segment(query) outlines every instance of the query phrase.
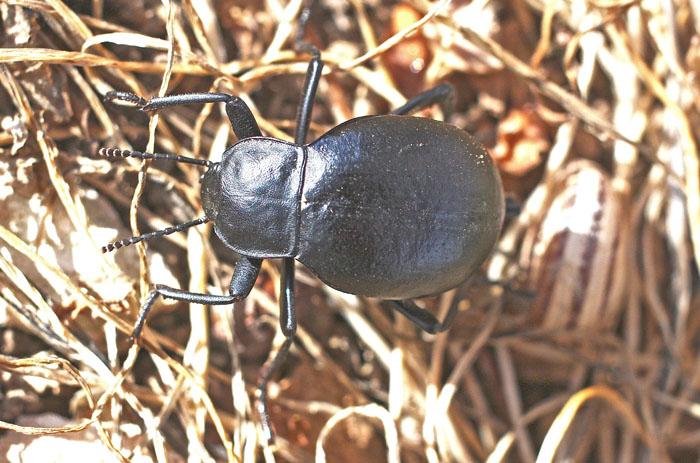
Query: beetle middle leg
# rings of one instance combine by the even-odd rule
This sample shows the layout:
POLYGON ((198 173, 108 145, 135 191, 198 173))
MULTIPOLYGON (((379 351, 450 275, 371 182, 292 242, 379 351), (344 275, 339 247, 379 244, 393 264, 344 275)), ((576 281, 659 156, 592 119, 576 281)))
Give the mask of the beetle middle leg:
POLYGON ((135 326, 132 332, 132 338, 135 343, 139 342, 146 318, 155 300, 159 296, 168 299, 172 299, 191 303, 207 305, 222 305, 231 304, 247 297, 254 285, 260 270, 262 259, 241 257, 236 264, 229 288, 229 295, 215 295, 199 293, 194 293, 161 285, 157 285, 150 293, 145 303, 139 312, 135 326))
MULTIPOLYGON (((274 441, 266 402, 268 380, 276 372, 284 359, 287 355, 293 341, 297 326, 296 321, 294 285, 295 281, 295 258, 283 258, 280 276, 280 324, 281 330, 286 339, 273 358, 261 369, 258 387, 258 409, 264 434, 269 443, 274 441)), ((311 44, 303 41, 303 31, 314 2, 303 10, 299 25, 296 48, 298 52, 307 52, 313 55, 306 72, 301 99, 297 112, 295 138, 295 144, 304 145, 308 131, 314 102, 323 67, 323 62, 317 48, 311 44)))
POLYGON ((258 385, 258 405, 257 409, 261 419, 261 423, 265 437, 269 443, 274 441, 269 415, 267 411, 267 387, 269 379, 278 369, 287 355, 292 343, 297 329, 294 290, 295 275, 294 270, 294 259, 284 259, 281 273, 280 286, 280 314, 279 318, 281 331, 285 337, 285 340, 272 359, 265 364, 261 370, 258 385))

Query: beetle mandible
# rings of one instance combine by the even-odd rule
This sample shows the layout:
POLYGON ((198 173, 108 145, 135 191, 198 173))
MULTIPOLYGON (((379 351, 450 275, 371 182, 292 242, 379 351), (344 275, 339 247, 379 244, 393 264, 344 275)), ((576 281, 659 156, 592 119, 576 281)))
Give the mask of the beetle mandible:
POLYGON ((433 333, 447 329, 458 307, 454 302, 442 322, 410 300, 436 294, 465 283, 493 250, 504 219, 504 196, 499 174, 485 148, 464 131, 451 124, 407 115, 448 98, 453 89, 444 83, 415 97, 389 115, 357 117, 336 127, 306 145, 312 107, 324 64, 317 48, 300 40, 309 13, 306 8, 301 19, 297 50, 311 53, 296 121, 295 144, 263 136, 251 111, 239 97, 220 93, 195 93, 145 99, 131 93, 109 92, 105 99, 126 101, 147 112, 185 104, 223 103, 238 142, 226 149, 219 163, 173 155, 102 148, 101 154, 149 159, 168 159, 202 165, 208 168, 202 176, 201 199, 205 216, 192 222, 110 244, 102 249, 106 252, 155 236, 169 234, 210 220, 223 243, 241 256, 236 264, 227 295, 199 294, 156 284, 139 313, 132 337, 138 342, 148 312, 157 296, 198 304, 231 304, 247 297, 254 285, 264 258, 282 258, 280 310, 280 327, 286 338, 273 360, 262 369, 258 386, 258 409, 267 439, 273 440, 266 407, 267 382, 291 347, 296 329, 294 289, 294 260, 298 260, 329 286, 344 292, 384 299, 426 332, 433 333))

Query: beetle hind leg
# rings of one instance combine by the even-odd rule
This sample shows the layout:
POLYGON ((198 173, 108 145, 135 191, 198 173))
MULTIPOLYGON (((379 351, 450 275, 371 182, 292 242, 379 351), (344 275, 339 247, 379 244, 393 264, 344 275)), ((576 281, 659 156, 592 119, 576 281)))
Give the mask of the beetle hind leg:
POLYGON ((447 326, 436 319, 432 314, 416 305, 412 300, 388 300, 388 302, 398 311, 407 318, 424 331, 430 334, 434 334, 445 330, 449 324, 447 326))
POLYGON ((440 104, 446 117, 452 113, 453 105, 452 97, 455 89, 449 83, 443 83, 423 92, 409 100, 402 106, 392 111, 390 115, 409 115, 426 108, 435 104, 440 104))
POLYGON ((421 308, 411 300, 391 300, 387 301, 397 310, 403 315, 424 331, 430 334, 435 334, 447 330, 451 325, 457 311, 459 300, 454 299, 451 304, 442 322, 441 322, 429 312, 421 308))
POLYGON ((424 331, 430 334, 434 334, 447 330, 451 325, 457 313, 459 304, 466 296, 466 294, 472 283, 473 277, 471 277, 461 284, 458 288, 453 297, 448 310, 444 318, 441 322, 429 312, 421 308, 411 300, 387 300, 394 308, 424 331))

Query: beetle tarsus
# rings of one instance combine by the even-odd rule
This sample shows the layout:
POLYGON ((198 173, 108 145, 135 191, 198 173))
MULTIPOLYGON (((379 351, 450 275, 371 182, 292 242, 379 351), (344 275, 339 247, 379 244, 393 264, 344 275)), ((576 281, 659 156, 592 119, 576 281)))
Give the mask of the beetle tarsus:
POLYGON ((140 108, 142 108, 148 104, 148 101, 141 97, 135 94, 128 92, 112 91, 108 91, 105 96, 105 100, 110 102, 115 101, 122 101, 126 102, 131 103, 140 108))
POLYGON ((288 335, 282 345, 273 358, 266 363, 261 369, 257 389, 257 409, 260 416, 263 433, 269 446, 274 443, 274 435, 267 407, 267 392, 268 382, 270 378, 279 368, 282 362, 286 357, 293 342, 293 335, 288 335))
POLYGON ((299 18, 299 20, 294 48, 297 53, 309 53, 316 59, 320 59, 321 55, 317 47, 310 43, 304 40, 306 25, 310 18, 311 12, 318 0, 312 0, 308 6, 303 8, 299 18))
POLYGON ((130 338, 135 344, 139 344, 143 328, 144 327, 146 318, 156 298, 160 293, 160 287, 156 285, 156 289, 152 290, 146 300, 146 301, 140 310, 138 315, 137 320, 132 331, 130 338))

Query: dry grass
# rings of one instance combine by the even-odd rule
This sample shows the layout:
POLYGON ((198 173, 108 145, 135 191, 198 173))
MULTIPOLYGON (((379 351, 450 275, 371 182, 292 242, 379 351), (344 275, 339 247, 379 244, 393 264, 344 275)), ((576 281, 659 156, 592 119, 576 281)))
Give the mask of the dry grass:
MULTIPOLYGON (((505 189, 523 203, 522 212, 507 222, 495 252, 484 267, 489 280, 504 281, 504 287, 480 282, 470 289, 450 332, 428 337, 379 302, 333 292, 299 266, 297 274, 298 336, 284 370, 270 389, 270 408, 278 439, 273 448, 261 441, 253 398, 258 371, 278 346, 278 264, 267 260, 254 291, 233 310, 163 302, 153 310, 140 349, 128 341, 137 310, 154 282, 201 292, 226 293, 236 259, 205 226, 104 256, 101 244, 201 217, 197 166, 102 159, 94 155, 105 146, 215 159, 235 140, 222 106, 172 108, 150 118, 128 107, 103 103, 108 90, 130 91, 145 96, 215 90, 238 95, 249 104, 265 134, 290 141, 307 59, 291 51, 301 0, 252 6, 240 1, 0 1, 0 316, 0 428, 0 454, 8 460, 11 442, 29 448, 47 434, 76 433, 82 440, 99 440, 117 461, 313 461, 598 461, 602 462, 687 461, 700 459, 700 319, 698 285, 700 254, 700 189, 697 146, 700 7, 691 2, 590 1, 432 2, 410 0, 411 7, 372 1, 319 0, 305 35, 322 50, 326 65, 310 131, 314 137, 352 116, 386 112, 423 90, 447 80, 456 88, 455 109, 449 120, 472 133, 490 149, 502 170, 505 189), (46 414, 46 426, 28 425, 36 414, 46 414)), ((430 311, 444 313, 455 291, 424 301, 430 311)), ((95 461, 102 457, 80 454, 72 458, 95 461)), ((442 118, 437 107, 423 115, 442 118)))

